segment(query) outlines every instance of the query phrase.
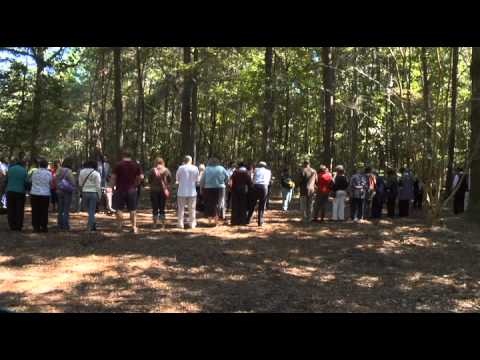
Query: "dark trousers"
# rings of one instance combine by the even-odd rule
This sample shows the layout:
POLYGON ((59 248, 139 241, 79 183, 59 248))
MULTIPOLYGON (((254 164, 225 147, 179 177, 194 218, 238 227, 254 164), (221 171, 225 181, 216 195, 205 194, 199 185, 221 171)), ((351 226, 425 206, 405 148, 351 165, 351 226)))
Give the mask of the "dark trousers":
POLYGON ((31 195, 32 219, 32 224, 34 231, 42 231, 46 232, 48 224, 48 213, 50 198, 49 196, 45 196, 31 195))
POLYGON ((266 209, 269 210, 270 210, 270 206, 271 190, 271 185, 269 185, 268 188, 267 192, 266 205, 266 209))
POLYGON ((248 222, 250 222, 254 212, 256 206, 258 201, 258 223, 259 225, 263 224, 263 218, 266 205, 268 190, 268 186, 264 185, 254 185, 248 217, 248 222))
POLYGON ((464 212, 465 198, 465 192, 461 192, 457 191, 454 196, 454 214, 460 214, 464 212))
POLYGON ((152 191, 150 195, 153 214, 154 217, 161 219, 165 219, 165 212, 166 198, 163 192, 161 191, 152 191))
POLYGON ((399 200, 399 216, 402 217, 408 217, 409 215, 410 200, 399 200))
POLYGON ((423 197, 423 193, 418 193, 420 194, 415 194, 414 202, 413 204, 413 208, 420 209, 422 209, 423 197))
POLYGON ((356 218, 361 220, 363 217, 364 203, 364 199, 358 198, 352 198, 351 201, 351 216, 352 220, 356 218))
POLYGON ((372 218, 378 219, 381 218, 383 208, 384 200, 383 195, 376 194, 373 198, 372 201, 372 205, 371 214, 372 218))
POLYGON ((248 204, 248 191, 243 190, 232 190, 231 193, 231 199, 232 203, 231 208, 231 225, 243 225, 247 224, 248 220, 249 207, 248 204))
POLYGON ((17 231, 21 231, 23 227, 24 215, 25 197, 24 193, 11 192, 7 192, 7 214, 9 226, 11 230, 17 231))
POLYGON ((387 201, 387 207, 388 217, 393 218, 395 215, 395 200, 397 200, 393 197, 394 198, 388 198, 387 201))

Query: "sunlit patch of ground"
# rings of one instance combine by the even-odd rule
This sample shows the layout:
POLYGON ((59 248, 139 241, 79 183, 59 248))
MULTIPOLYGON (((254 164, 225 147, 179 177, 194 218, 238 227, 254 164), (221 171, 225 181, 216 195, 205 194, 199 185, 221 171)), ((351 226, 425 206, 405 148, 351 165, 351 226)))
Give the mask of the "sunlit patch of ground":
MULTIPOLYGON (((267 212, 266 225, 260 228, 255 225, 256 217, 249 226, 232 227, 226 224, 211 228, 205 219, 199 218, 197 229, 176 229, 175 212, 169 209, 166 229, 153 228, 149 210, 139 210, 140 235, 133 235, 127 221, 121 233, 117 229, 114 217, 98 214, 98 234, 86 234, 86 213, 72 214, 72 232, 58 232, 52 228, 49 234, 32 234, 30 226, 30 213, 25 220, 25 232, 18 234, 7 231, 6 216, 0 216, 0 306, 19 312, 307 312, 478 312, 480 308, 480 268, 478 264, 480 248, 477 226, 464 226, 460 218, 445 219, 443 226, 428 227, 418 218, 383 220, 376 222, 366 221, 360 224, 349 221, 303 224, 298 211, 282 213, 276 200, 272 210, 267 212)), ((55 214, 51 214, 51 224, 55 222, 55 214)))

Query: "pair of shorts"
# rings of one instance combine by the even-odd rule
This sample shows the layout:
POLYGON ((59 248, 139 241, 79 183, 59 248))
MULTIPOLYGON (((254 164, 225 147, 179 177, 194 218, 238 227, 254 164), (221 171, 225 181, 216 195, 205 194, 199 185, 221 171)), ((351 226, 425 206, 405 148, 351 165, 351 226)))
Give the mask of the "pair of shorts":
POLYGON ((112 201, 112 206, 114 210, 118 211, 122 211, 126 207, 129 212, 137 210, 137 190, 133 188, 133 190, 126 192, 114 191, 112 201))

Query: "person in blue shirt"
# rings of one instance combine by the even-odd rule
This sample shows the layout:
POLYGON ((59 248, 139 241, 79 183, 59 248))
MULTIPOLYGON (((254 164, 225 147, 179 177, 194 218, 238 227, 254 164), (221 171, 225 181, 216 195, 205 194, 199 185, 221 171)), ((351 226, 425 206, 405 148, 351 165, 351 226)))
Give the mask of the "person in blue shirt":
POLYGON ((211 158, 208 162, 204 173, 200 181, 200 187, 205 203, 205 213, 211 225, 213 221, 214 226, 217 226, 218 222, 218 218, 222 215, 221 213, 224 205, 223 203, 224 197, 222 197, 222 192, 224 195, 225 188, 229 178, 227 170, 222 166, 220 164, 218 158, 211 158))
POLYGON ((23 227, 24 217, 24 212, 26 192, 27 174, 24 163, 19 160, 15 160, 8 170, 6 191, 7 195, 7 210, 9 227, 13 231, 21 231, 23 227))

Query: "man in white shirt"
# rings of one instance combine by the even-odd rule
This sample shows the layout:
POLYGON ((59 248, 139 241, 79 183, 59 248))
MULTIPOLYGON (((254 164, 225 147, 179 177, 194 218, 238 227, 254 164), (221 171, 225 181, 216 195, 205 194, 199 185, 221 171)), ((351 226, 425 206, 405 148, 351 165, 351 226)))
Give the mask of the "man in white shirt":
POLYGON ((271 179, 271 171, 266 168, 267 164, 261 160, 255 170, 253 182, 254 182, 253 196, 248 215, 248 222, 250 222, 257 203, 258 201, 258 226, 263 226, 263 219, 267 198, 268 192, 268 187, 270 183, 271 179))
POLYGON ((196 186, 199 174, 198 168, 194 165, 192 165, 192 157, 187 155, 184 159, 183 165, 179 167, 176 173, 176 181, 178 185, 177 197, 178 211, 178 227, 184 229, 184 214, 185 206, 188 206, 189 224, 192 229, 196 227, 196 199, 197 195, 196 186))

